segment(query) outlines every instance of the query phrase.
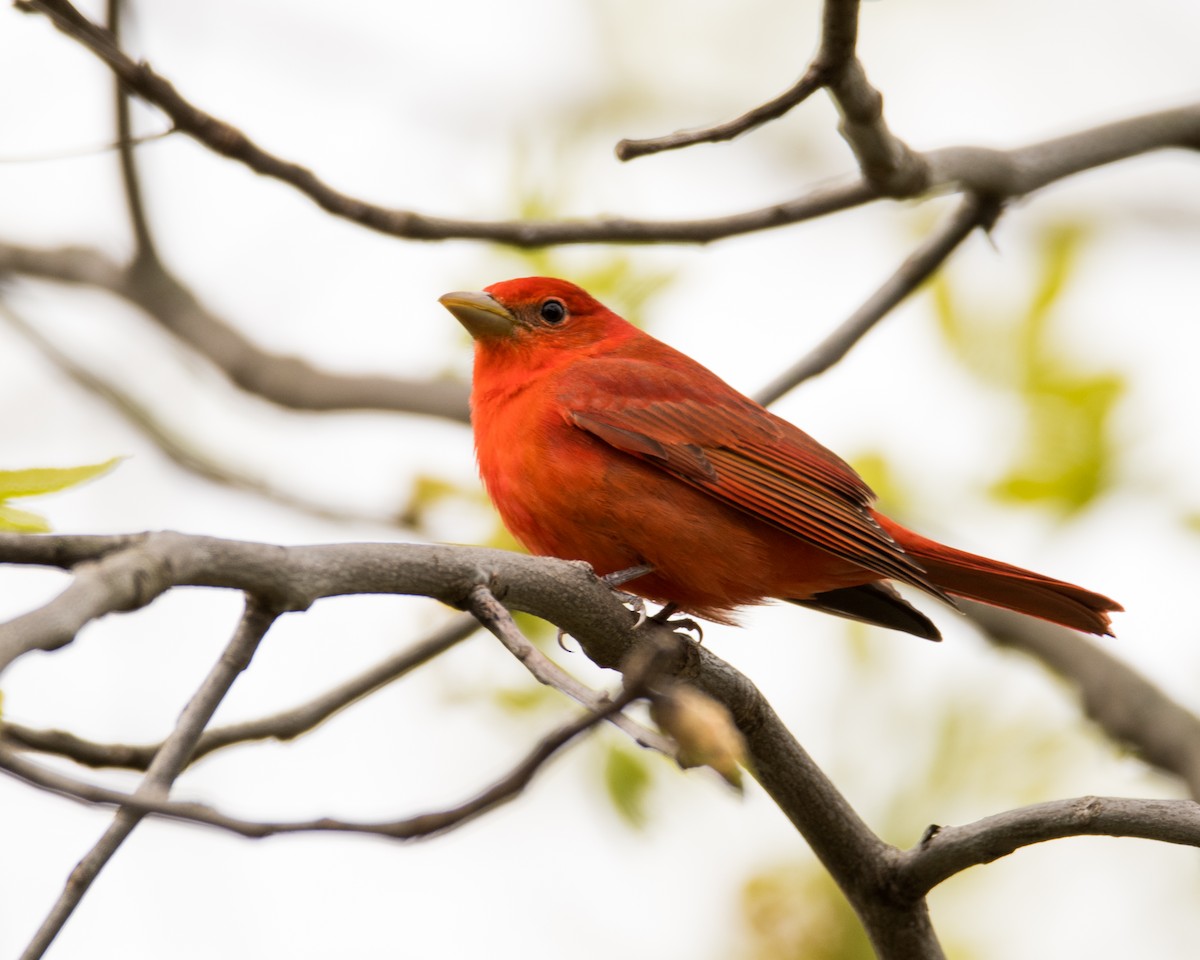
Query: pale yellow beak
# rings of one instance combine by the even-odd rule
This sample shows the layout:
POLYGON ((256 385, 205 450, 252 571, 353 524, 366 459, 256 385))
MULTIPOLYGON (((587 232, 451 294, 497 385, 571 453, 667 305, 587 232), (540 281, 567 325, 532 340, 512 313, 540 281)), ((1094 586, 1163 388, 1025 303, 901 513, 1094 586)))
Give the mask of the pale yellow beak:
POLYGON ((457 291, 445 294, 439 298, 439 302, 454 315, 475 340, 492 340, 511 336, 517 322, 516 317, 489 294, 482 292, 457 291))

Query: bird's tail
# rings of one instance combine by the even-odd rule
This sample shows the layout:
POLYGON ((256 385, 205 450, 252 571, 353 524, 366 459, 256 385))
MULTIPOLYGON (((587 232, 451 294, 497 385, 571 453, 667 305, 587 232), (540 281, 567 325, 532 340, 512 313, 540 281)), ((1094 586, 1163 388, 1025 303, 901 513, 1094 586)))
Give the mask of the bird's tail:
POLYGON ((876 514, 876 519, 910 556, 921 564, 930 580, 947 593, 1002 607, 1095 635, 1112 635, 1109 612, 1122 611, 1121 605, 1101 594, 1024 569, 972 554, 932 541, 902 527, 882 515, 876 514))

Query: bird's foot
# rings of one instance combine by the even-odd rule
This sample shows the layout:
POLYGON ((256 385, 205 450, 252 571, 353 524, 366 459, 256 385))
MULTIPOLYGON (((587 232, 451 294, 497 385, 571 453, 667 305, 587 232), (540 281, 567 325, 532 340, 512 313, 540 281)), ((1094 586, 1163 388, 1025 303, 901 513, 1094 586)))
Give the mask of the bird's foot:
POLYGON ((697 643, 703 643, 703 628, 697 621, 688 617, 680 617, 672 619, 675 612, 679 609, 676 603, 668 603, 649 619, 655 622, 669 627, 674 631, 682 630, 695 633, 697 643))
POLYGON ((644 599, 634 594, 617 589, 619 586, 652 572, 653 566, 646 564, 641 564, 604 575, 601 579, 611 588, 613 593, 620 602, 629 606, 632 611, 637 615, 637 620, 634 625, 634 629, 640 627, 647 619, 644 599))

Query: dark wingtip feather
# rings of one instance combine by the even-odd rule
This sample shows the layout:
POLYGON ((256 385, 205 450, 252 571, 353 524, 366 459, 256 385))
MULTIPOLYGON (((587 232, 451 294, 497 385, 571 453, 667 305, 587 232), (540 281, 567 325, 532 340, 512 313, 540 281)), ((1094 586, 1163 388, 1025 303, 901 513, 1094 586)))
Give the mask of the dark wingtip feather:
POLYGON ((858 586, 827 591, 805 599, 789 599, 791 603, 854 620, 901 631, 932 641, 941 641, 941 634, 931 620, 901 597, 893 588, 881 581, 858 586))

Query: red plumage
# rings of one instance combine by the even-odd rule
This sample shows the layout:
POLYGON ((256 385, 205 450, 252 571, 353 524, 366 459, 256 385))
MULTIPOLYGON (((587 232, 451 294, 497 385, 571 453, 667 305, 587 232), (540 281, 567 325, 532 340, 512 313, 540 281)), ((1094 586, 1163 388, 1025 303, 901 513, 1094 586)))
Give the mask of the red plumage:
POLYGON ((1108 612, 1122 609, 1113 600, 1080 587, 935 543, 875 512, 872 491, 846 463, 799 429, 733 389, 708 369, 626 322, 572 283, 548 278, 525 278, 491 285, 484 293, 453 293, 441 299, 476 339, 472 416, 481 476, 506 526, 531 552, 587 561, 601 574, 650 563, 655 571, 630 582, 625 589, 705 618, 726 622, 735 608, 775 597, 936 639, 937 629, 886 585, 888 580, 910 584, 945 600, 948 594, 980 600, 1096 634, 1110 633, 1108 612))

